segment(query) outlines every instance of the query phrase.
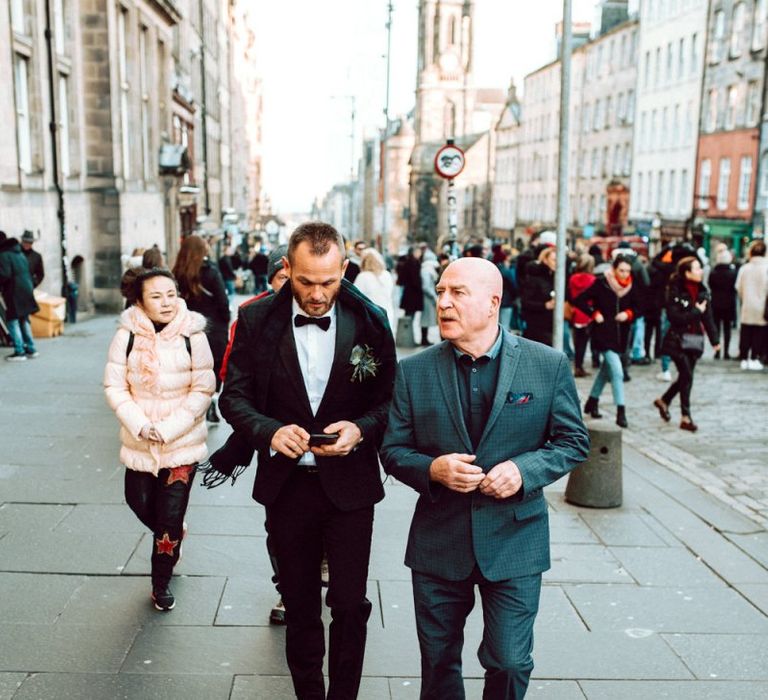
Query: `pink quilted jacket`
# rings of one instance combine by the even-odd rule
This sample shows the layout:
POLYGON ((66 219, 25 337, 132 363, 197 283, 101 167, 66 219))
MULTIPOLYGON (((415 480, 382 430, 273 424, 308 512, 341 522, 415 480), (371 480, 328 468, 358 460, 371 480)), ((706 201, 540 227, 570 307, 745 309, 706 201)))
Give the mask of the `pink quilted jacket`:
POLYGON ((212 355, 204 331, 206 321, 202 315, 188 310, 184 301, 179 299, 179 309, 175 319, 158 333, 144 311, 136 306, 126 309, 120 317, 120 326, 110 345, 104 377, 106 399, 121 423, 120 436, 121 442, 120 459, 128 469, 156 474, 162 468, 194 464, 207 458, 205 415, 215 389, 212 355), (152 422, 165 441, 161 443, 142 439, 139 434, 143 426, 152 422), (134 343, 127 359, 126 354, 130 333, 134 332, 134 343), (184 335, 190 338, 191 354, 187 348, 184 335))

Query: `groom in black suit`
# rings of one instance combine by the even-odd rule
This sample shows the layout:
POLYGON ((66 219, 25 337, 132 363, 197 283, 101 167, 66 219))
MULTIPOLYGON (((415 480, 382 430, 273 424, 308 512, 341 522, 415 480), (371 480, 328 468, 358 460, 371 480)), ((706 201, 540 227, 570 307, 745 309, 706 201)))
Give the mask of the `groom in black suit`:
POLYGON ((258 467, 253 493, 254 499, 266 506, 268 525, 280 574, 281 593, 286 607, 286 655, 298 699, 326 699, 322 668, 325 648, 321 608, 320 565, 324 550, 328 559, 330 581, 327 602, 331 610, 328 699, 356 698, 361 678, 367 622, 371 609, 366 593, 374 504, 384 497, 377 454, 386 423, 396 365, 394 344, 385 313, 342 279, 347 265, 343 237, 329 224, 312 222, 300 225, 291 236, 284 268, 290 279, 279 293, 241 309, 220 407, 225 418, 258 452, 258 467), (338 435, 331 443, 318 445, 316 434, 338 435))

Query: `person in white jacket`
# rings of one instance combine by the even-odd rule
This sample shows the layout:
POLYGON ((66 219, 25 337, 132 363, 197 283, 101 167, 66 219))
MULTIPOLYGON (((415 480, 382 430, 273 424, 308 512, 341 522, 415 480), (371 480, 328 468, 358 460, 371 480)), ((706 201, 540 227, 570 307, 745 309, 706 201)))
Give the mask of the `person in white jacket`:
POLYGON ((120 325, 110 345, 104 376, 106 399, 120 421, 120 458, 125 467, 125 497, 128 505, 153 534, 151 562, 152 599, 157 610, 166 611, 174 608, 175 600, 169 586, 173 570, 180 556, 185 529, 184 518, 196 465, 207 458, 205 415, 215 389, 212 354, 204 331, 206 321, 202 315, 188 310, 184 301, 179 297, 175 279, 168 269, 153 268, 138 275, 133 286, 124 291, 130 305, 120 316, 120 325))
POLYGON ((394 308, 394 282, 391 274, 387 271, 384 259, 378 251, 372 248, 367 248, 362 252, 360 260, 360 272, 356 277, 354 283, 357 288, 375 304, 385 310, 391 330, 395 335, 397 320, 394 308))
POLYGON ((754 240, 748 249, 749 261, 738 270, 735 286, 741 303, 740 322, 740 349, 741 369, 748 370, 763 370, 763 365, 760 358, 764 357, 768 351, 766 340, 767 323, 765 317, 766 300, 768 296, 768 259, 766 259, 766 243, 762 240, 754 240))

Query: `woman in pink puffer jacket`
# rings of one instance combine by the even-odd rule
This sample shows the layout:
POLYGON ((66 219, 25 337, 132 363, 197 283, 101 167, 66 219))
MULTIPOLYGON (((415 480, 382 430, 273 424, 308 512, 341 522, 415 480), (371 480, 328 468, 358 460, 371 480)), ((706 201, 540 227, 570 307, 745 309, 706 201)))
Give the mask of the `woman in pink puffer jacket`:
POLYGON ((130 305, 120 316, 120 326, 110 346, 104 378, 106 399, 120 421, 121 460, 126 467, 125 482, 125 500, 139 518, 154 534, 152 557, 152 598, 158 610, 171 610, 176 603, 168 585, 175 565, 179 558, 184 531, 184 518, 196 464, 207 457, 205 415, 215 388, 212 355, 204 332, 205 318, 189 310, 178 294, 175 280, 168 270, 156 268, 139 274, 124 292, 130 305))

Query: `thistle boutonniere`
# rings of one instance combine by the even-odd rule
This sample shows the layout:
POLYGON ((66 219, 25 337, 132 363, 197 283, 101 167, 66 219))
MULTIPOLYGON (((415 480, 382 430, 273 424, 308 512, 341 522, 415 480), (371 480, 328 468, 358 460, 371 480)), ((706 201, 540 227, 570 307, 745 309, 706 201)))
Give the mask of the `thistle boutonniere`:
POLYGON ((356 345, 353 349, 350 358, 350 363, 353 367, 351 381, 356 381, 361 382, 370 377, 375 377, 380 364, 376 359, 370 346, 366 345, 356 345))

